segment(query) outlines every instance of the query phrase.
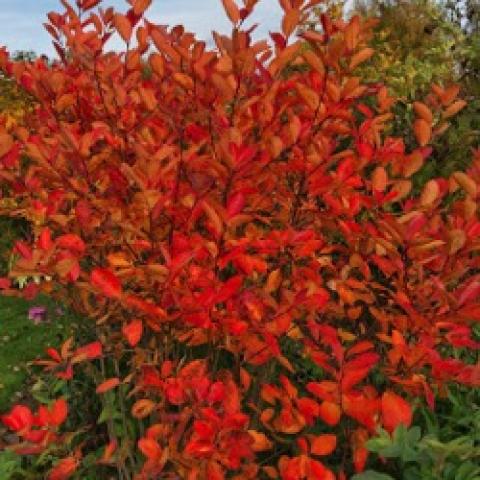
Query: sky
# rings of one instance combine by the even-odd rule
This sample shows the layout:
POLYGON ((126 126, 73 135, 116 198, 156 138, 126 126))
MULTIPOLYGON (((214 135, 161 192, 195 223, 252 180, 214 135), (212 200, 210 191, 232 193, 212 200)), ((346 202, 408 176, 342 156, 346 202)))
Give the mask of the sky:
MULTIPOLYGON (((38 54, 44 53, 50 56, 54 53, 49 36, 43 27, 48 12, 54 10, 59 12, 63 8, 58 0, 0 0, 0 46, 6 45, 9 51, 13 52, 17 50, 31 50, 38 54)), ((173 25, 182 24, 189 30, 196 33, 199 39, 207 40, 211 39, 211 31, 215 30, 224 33, 230 32, 230 24, 227 19, 220 0, 153 0, 147 16, 154 23, 173 25)), ((256 37, 265 38, 269 31, 278 31, 281 19, 281 10, 277 0, 260 0, 250 22, 260 24, 256 37)), ((113 6, 124 12, 129 6, 125 0, 104 0, 103 5, 108 6, 113 6)), ((69 1, 74 5, 74 0, 69 1)))

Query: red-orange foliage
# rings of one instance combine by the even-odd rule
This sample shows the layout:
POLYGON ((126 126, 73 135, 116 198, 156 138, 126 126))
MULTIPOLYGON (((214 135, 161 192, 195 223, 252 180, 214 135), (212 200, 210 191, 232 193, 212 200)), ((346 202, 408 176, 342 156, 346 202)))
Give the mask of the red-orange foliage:
MULTIPOLYGON (((30 296, 40 289, 63 299, 98 322, 104 351, 130 359, 131 371, 102 382, 97 392, 130 385, 133 415, 147 427, 145 435, 134 440, 145 461, 137 478, 156 478, 166 472, 189 480, 279 478, 287 480, 344 478, 351 465, 361 472, 367 459, 365 442, 380 425, 391 431, 400 424, 410 425, 413 407, 404 398, 424 396, 431 406, 447 381, 479 386, 479 365, 467 365, 445 353, 445 346, 478 349, 469 329, 480 317, 478 186, 480 182, 480 154, 468 171, 429 181, 418 196, 410 195, 413 176, 433 153, 428 144, 447 127, 444 120, 460 108, 457 88, 435 86, 425 103, 416 103, 413 132, 419 146, 408 148, 403 139, 389 136, 393 100, 382 85, 363 85, 353 70, 374 53, 367 45, 372 22, 356 18, 334 21, 323 15, 321 31, 307 31, 295 39, 293 33, 318 0, 280 0, 284 13, 281 32, 272 33, 273 44, 252 41, 251 30, 243 28, 257 1, 244 0, 241 8, 232 0, 222 0, 234 28, 230 37, 214 34, 216 47, 212 50, 180 26, 169 29, 147 21, 143 15, 150 1, 132 0, 126 16, 110 8, 91 11, 100 1, 77 0, 80 14, 64 1, 64 14, 50 13, 48 27, 61 60, 53 65, 12 63, 5 51, 0 51, 0 66, 40 102, 24 127, 0 135, 0 177, 9 185, 13 214, 28 217, 35 229, 34 241, 16 243, 17 261, 10 276, 42 276, 40 288, 32 282, 25 291, 30 296), (116 31, 126 43, 124 53, 108 52, 104 44, 116 31), (322 373, 304 380, 296 371, 301 362, 315 364, 322 373), (349 442, 352 455, 330 462, 340 440, 349 442), (383 376, 385 388, 376 386, 370 377, 373 369, 383 376)), ((46 367, 70 379, 75 364, 102 355, 102 344, 95 343, 80 351, 50 349, 46 367)), ((112 462, 116 444, 112 438, 102 463, 112 462)), ((70 473, 78 458, 70 456, 59 467, 70 473)), ((7 294, 15 294, 4 279, 0 284, 7 294)))

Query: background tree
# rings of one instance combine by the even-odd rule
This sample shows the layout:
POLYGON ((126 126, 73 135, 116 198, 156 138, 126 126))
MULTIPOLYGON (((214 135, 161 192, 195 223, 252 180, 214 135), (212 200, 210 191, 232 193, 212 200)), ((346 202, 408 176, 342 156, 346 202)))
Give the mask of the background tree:
POLYGON ((372 43, 377 51, 372 61, 361 67, 361 76, 369 82, 384 82, 397 98, 395 109, 398 121, 393 125, 394 133, 400 135, 406 134, 402 130, 405 120, 413 117, 413 101, 427 91, 432 83, 447 86, 457 82, 468 105, 451 124, 447 132, 435 142, 433 158, 415 177, 415 183, 418 189, 433 176, 439 175, 444 176, 459 168, 463 168, 468 160, 464 149, 478 145, 480 130, 479 116, 480 106, 480 85, 478 73, 480 55, 476 46, 478 42, 479 7, 477 1, 439 3, 433 0, 357 0, 352 11, 367 16, 374 16, 379 20, 372 43))

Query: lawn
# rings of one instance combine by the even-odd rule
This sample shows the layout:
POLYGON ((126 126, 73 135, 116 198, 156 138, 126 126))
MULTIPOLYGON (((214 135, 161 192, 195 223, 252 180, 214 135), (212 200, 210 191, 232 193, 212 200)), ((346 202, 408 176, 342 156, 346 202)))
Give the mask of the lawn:
POLYGON ((62 340, 70 336, 74 327, 71 315, 64 314, 51 300, 42 297, 31 303, 21 299, 0 296, 0 411, 4 411, 21 396, 24 389, 30 362, 42 355, 46 347, 52 345, 58 346, 62 340), (37 325, 28 318, 29 307, 43 305, 47 307, 48 313, 48 318, 37 325))

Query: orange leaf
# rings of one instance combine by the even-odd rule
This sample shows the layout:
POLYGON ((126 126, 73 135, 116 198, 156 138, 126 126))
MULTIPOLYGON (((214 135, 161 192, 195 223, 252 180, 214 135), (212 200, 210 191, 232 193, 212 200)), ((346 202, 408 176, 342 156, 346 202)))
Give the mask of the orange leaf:
POLYGON ((141 438, 138 442, 138 447, 142 454, 150 460, 156 460, 161 458, 162 453, 162 449, 156 440, 149 438, 141 438))
POLYGON ((355 69, 356 67, 367 60, 372 57, 375 51, 371 48, 368 47, 363 49, 359 52, 357 54, 353 55, 350 61, 349 68, 351 70, 355 69))
POLYGON ((106 445, 104 452, 100 461, 98 462, 103 463, 108 463, 111 461, 112 457, 118 446, 117 441, 115 440, 111 440, 108 445, 106 445))
POLYGON ((48 480, 66 480, 70 478, 77 469, 77 460, 74 456, 70 456, 59 461, 55 466, 50 472, 48 476, 48 480))
POLYGON ((467 104, 468 103, 463 100, 458 100, 450 105, 443 113, 442 115, 444 119, 447 119, 455 115, 467 105, 467 104))
POLYGON ((268 438, 264 433, 253 430, 248 430, 249 435, 253 438, 253 443, 251 446, 252 450, 256 452, 261 452, 272 448, 272 444, 268 438))
POLYGON ((129 344, 133 347, 137 345, 141 339, 143 331, 143 322, 137 318, 128 324, 123 326, 122 331, 123 335, 126 339, 129 344))
POLYGON ((320 98, 318 94, 313 90, 309 88, 301 83, 297 83, 295 87, 300 95, 311 110, 314 111, 317 109, 320 102, 320 98))
POLYGON ((268 276, 267 281, 265 285, 265 290, 267 293, 271 293, 278 289, 282 281, 282 277, 281 270, 279 269, 274 269, 268 276))
POLYGON ((193 90, 194 86, 194 83, 191 77, 183 73, 177 72, 176 71, 173 75, 173 79, 181 86, 187 90, 193 90))
POLYGON ((142 419, 146 417, 152 413, 156 406, 156 403, 151 400, 147 399, 143 399, 136 401, 132 408, 132 416, 138 419, 142 419))
POLYGON ((319 412, 319 416, 327 425, 332 426, 337 425, 340 420, 341 416, 341 411, 340 407, 336 404, 328 401, 324 401, 320 406, 319 412))
POLYGON ((222 0, 224 8, 230 20, 233 24, 237 24, 240 20, 240 11, 238 7, 233 0, 222 0))
POLYGON ((473 198, 476 198, 477 194, 477 186, 474 180, 464 173, 465 172, 457 171, 452 174, 453 179, 464 189, 467 194, 473 198))
POLYGON ((301 54, 303 57, 310 66, 311 68, 315 70, 319 73, 323 75, 325 71, 325 67, 323 62, 321 58, 315 53, 311 50, 307 50, 301 54))
POLYGON ((97 387, 96 392, 97 394, 101 394, 105 393, 110 390, 111 390, 116 387, 120 384, 120 380, 118 377, 114 377, 107 380, 102 383, 97 387))
POLYGON ((440 189, 437 181, 433 179, 426 183, 422 191, 420 199, 420 204, 423 206, 428 207, 432 205, 438 197, 440 193, 440 189))
POLYGON ((424 120, 428 123, 431 124, 433 120, 433 115, 431 111, 428 106, 421 102, 418 102, 418 101, 413 103, 414 110, 418 117, 424 120))
POLYGON ((141 15, 148 9, 152 2, 152 0, 135 0, 133 4, 133 10, 135 14, 136 15, 141 15))
POLYGON ((413 127, 416 139, 420 146, 424 146, 427 145, 431 138, 432 132, 431 124, 430 124, 425 120, 421 118, 416 120, 415 121, 413 127))
POLYGON ((0 133, 0 158, 7 154, 10 151, 13 146, 13 140, 11 136, 5 133, 0 133))
POLYGON ((335 450, 337 441, 336 435, 332 434, 323 434, 315 437, 311 444, 311 453, 317 455, 322 456, 331 454, 335 450))
POLYGON ((386 391, 383 395, 381 401, 382 423, 387 431, 392 432, 398 425, 402 424, 409 428, 412 421, 412 410, 410 404, 401 397, 390 391, 386 391))
POLYGON ((296 9, 292 9, 285 13, 282 22, 282 30, 286 38, 288 38, 299 24, 300 16, 300 11, 296 9))
POLYGON ((117 13, 114 17, 114 25, 116 29, 122 38, 126 43, 129 43, 132 33, 132 26, 129 19, 125 16, 121 14, 117 13))
POLYGON ((444 90, 441 94, 440 97, 442 104, 442 105, 447 106, 451 104, 456 98, 458 95, 460 90, 460 86, 458 85, 452 85, 444 90))
POLYGON ((372 186, 374 190, 375 191, 380 192, 384 192, 387 186, 388 177, 385 168, 382 166, 378 166, 374 171, 372 175, 372 186))
POLYGON ((161 55, 157 53, 152 53, 149 58, 149 62, 150 66, 155 74, 159 76, 161 78, 163 77, 165 72, 164 61, 162 55, 161 55))

